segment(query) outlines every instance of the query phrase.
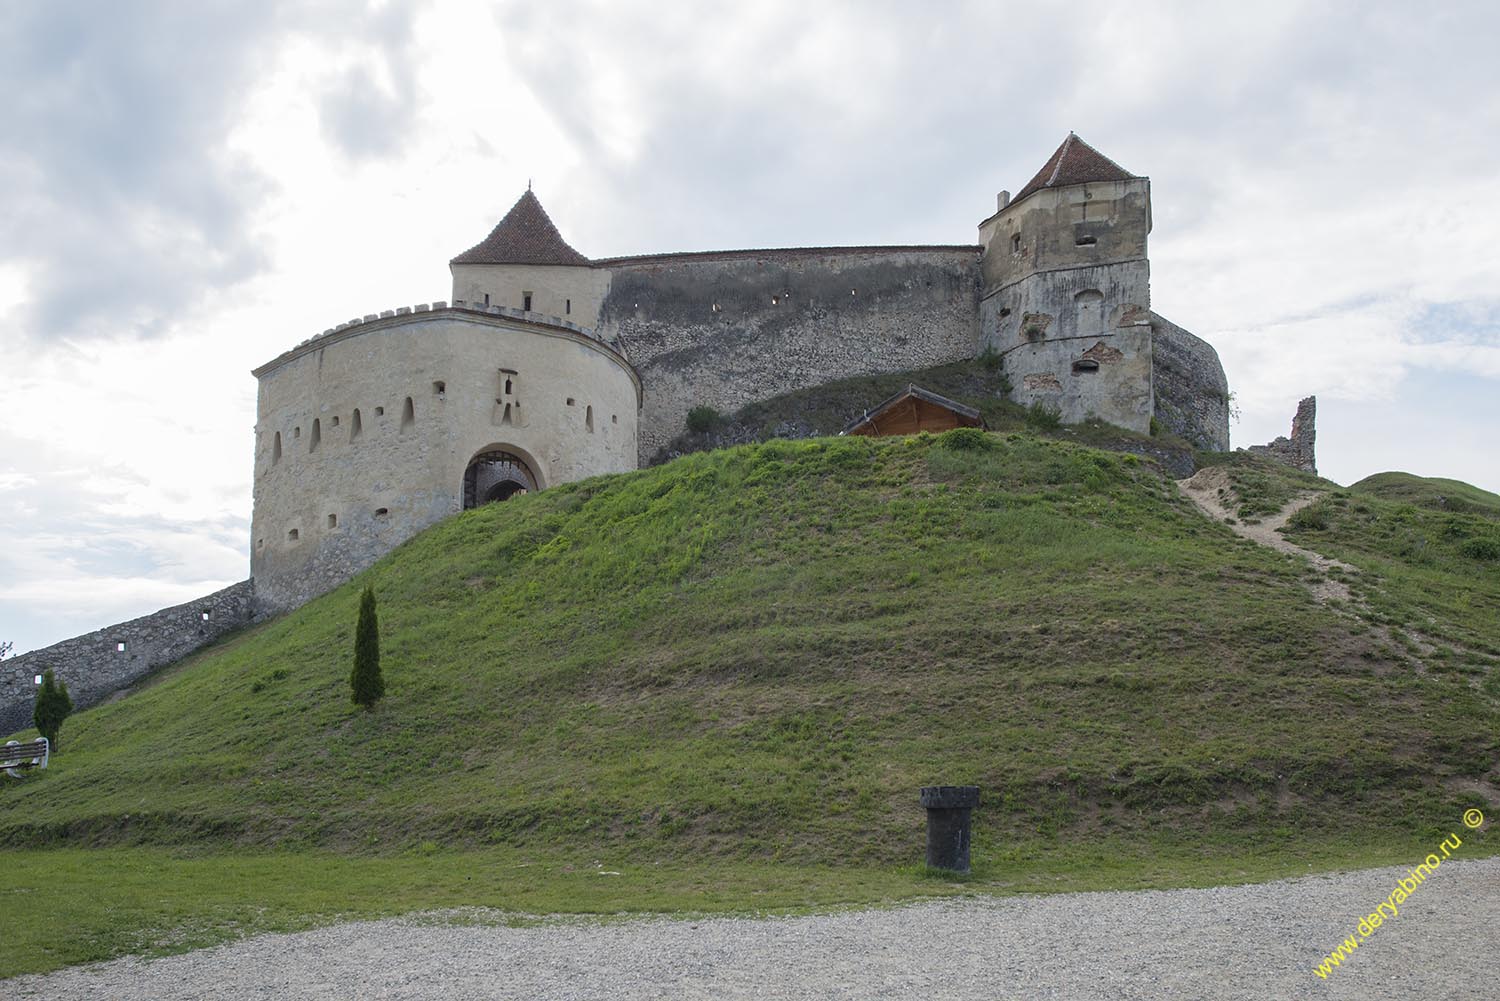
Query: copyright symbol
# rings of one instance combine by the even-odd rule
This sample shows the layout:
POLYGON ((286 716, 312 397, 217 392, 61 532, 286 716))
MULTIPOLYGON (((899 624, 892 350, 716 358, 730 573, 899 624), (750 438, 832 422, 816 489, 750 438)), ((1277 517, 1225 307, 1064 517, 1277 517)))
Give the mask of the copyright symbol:
POLYGON ((1465 826, 1471 829, 1476 829, 1480 827, 1484 820, 1482 812, 1474 807, 1464 812, 1463 819, 1465 826))

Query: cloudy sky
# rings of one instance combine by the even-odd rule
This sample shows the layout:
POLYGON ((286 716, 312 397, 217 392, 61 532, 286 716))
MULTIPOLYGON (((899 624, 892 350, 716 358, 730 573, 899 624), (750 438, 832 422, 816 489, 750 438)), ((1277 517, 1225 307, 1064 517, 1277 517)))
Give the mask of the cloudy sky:
POLYGON ((1500 17, 1492 3, 1186 3, 632 2, 578 3, 165 0, 3 0, 0 40, 0 354, 6 379, 0 435, 0 636, 24 650, 202 594, 247 576, 256 364, 348 317, 450 296, 447 259, 481 239, 530 180, 567 239, 588 256, 767 246, 972 242, 999 189, 1018 190, 1071 129, 1154 186, 1153 307, 1218 347, 1243 417, 1231 430, 1237 446, 1285 434, 1298 397, 1318 394, 1320 469, 1343 484, 1387 468, 1461 478, 1500 491, 1500 73, 1494 60, 1500 17))

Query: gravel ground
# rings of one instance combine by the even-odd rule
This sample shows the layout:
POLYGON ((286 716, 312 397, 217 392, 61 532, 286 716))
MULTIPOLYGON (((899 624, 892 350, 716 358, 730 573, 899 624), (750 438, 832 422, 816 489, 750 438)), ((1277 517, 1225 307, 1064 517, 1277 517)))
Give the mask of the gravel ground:
POLYGON ((1389 894, 1406 869, 1369 870, 1257 885, 1206 889, 958 899, 885 909, 791 918, 644 919, 605 923, 566 921, 528 927, 442 923, 431 918, 351 923, 298 934, 264 936, 212 949, 147 961, 129 959, 0 982, 3 997, 65 999, 422 998, 468 999, 827 998, 1052 999, 1118 1001, 1125 999, 1464 999, 1500 997, 1500 858, 1446 862, 1326 981, 1314 974, 1314 966, 1389 894))

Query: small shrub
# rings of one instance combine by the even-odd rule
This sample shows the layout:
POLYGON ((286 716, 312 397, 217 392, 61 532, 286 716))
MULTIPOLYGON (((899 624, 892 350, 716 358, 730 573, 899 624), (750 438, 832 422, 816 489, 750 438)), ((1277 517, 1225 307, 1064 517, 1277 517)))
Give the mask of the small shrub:
POLYGON ((978 364, 986 371, 992 374, 999 372, 1003 364, 1003 356, 991 345, 987 345, 977 357, 978 364))
POLYGON ((704 405, 700 405, 689 410, 686 419, 686 426, 689 431, 695 433, 706 433, 713 429, 721 420, 721 416, 714 408, 704 405))
POLYGON ((361 597, 355 636, 354 663, 350 678, 352 701, 370 710, 384 694, 384 685, 380 667, 378 624, 375 595, 372 588, 367 586, 361 597))
POLYGON ((982 429, 971 427, 953 428, 937 436, 937 444, 944 448, 957 451, 986 450, 992 449, 995 444, 993 437, 982 429))
POLYGON ((1467 540, 1459 548, 1460 553, 1467 558, 1483 561, 1495 561, 1500 560, 1500 540, 1487 537, 1479 537, 1467 540))
POLYGON ((43 675, 43 682, 35 703, 33 721, 40 734, 47 739, 53 751, 57 749, 58 734, 63 723, 74 707, 65 683, 57 681, 52 670, 47 668, 43 675))
POLYGON ((1050 430, 1058 428, 1062 424, 1060 411, 1056 407, 1051 407, 1039 400, 1032 403, 1026 412, 1026 423, 1035 428, 1043 430, 1050 430))
POLYGON ((1154 416, 1150 418, 1149 427, 1149 435, 1152 437, 1159 437, 1162 430, 1162 426, 1156 417, 1154 416))
POLYGON ((1324 531, 1328 529, 1329 524, 1326 511, 1321 504, 1314 504, 1296 511, 1288 520, 1288 526, 1296 530, 1309 531, 1324 531))

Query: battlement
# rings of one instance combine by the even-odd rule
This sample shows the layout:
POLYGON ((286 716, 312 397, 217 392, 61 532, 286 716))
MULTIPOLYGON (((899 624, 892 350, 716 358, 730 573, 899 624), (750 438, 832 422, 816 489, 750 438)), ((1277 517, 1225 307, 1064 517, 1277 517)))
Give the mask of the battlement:
POLYGON ((434 318, 459 312, 504 317, 537 327, 557 329, 593 341, 619 355, 616 346, 598 335, 592 327, 586 327, 560 317, 508 307, 455 300, 452 305, 442 300, 394 308, 350 319, 302 341, 292 348, 251 372, 259 378, 295 358, 349 337, 392 325, 395 321, 408 322, 413 318, 434 318))

